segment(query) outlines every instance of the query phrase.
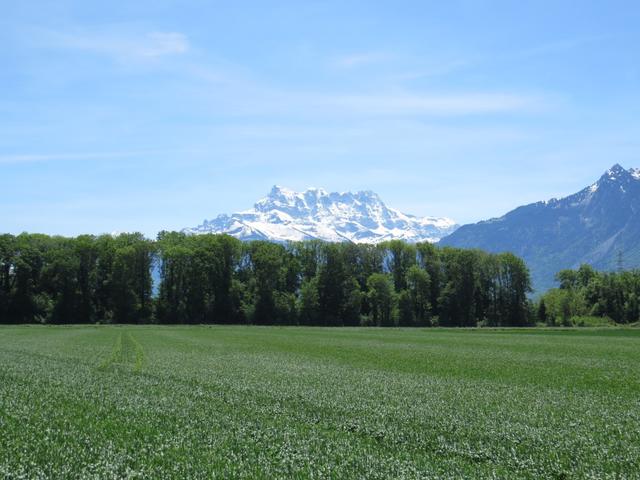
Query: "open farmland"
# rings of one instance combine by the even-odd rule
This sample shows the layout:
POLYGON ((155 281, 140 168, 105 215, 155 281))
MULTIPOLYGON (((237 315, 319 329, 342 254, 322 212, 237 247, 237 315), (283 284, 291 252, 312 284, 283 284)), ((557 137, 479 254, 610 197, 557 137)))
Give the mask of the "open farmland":
POLYGON ((217 327, 103 326, 50 327, 0 327, 0 477, 9 478, 499 478, 640 478, 640 331, 618 329, 600 330, 553 330, 337 329, 282 327, 217 327))

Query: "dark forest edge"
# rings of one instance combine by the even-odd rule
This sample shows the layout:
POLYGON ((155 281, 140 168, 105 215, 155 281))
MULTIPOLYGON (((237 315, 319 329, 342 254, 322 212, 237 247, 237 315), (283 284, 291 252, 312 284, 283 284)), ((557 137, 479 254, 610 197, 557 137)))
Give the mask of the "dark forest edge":
POLYGON ((603 326, 609 324, 638 324, 640 315, 640 270, 621 270, 617 272, 601 272, 594 270, 591 266, 584 264, 576 270, 562 270, 556 275, 556 279, 559 283, 559 288, 549 289, 537 302, 537 318, 540 323, 550 326, 603 326))
POLYGON ((559 273, 561 288, 549 291, 535 304, 527 298, 531 290, 529 272, 523 260, 509 253, 491 254, 482 251, 391 241, 376 245, 309 241, 280 244, 263 241, 242 242, 227 235, 192 235, 162 231, 154 242, 137 233, 69 238, 39 234, 0 235, 0 323, 122 323, 359 326, 444 326, 461 327, 494 326, 570 325, 583 316, 608 317, 622 323, 637 321, 640 274, 633 272, 603 274, 582 268, 576 272, 566 271, 559 273), (152 272, 155 268, 160 274, 159 286, 153 289, 152 272))

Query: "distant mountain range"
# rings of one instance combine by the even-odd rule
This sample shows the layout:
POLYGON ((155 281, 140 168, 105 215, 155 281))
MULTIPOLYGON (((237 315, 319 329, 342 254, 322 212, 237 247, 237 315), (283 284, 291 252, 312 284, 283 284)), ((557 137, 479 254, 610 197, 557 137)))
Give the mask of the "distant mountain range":
POLYGON ((492 252, 510 251, 524 259, 531 270, 533 283, 536 290, 541 291, 553 286, 555 273, 561 269, 578 267, 582 263, 587 263, 598 269, 635 268, 640 267, 640 169, 626 169, 616 164, 604 173, 597 182, 568 197, 539 202, 517 208, 501 217, 461 227, 438 243, 442 245, 470 248, 478 248, 492 252))
POLYGON ((429 241, 444 246, 481 249, 491 252, 509 251, 523 258, 529 266, 535 291, 542 291, 555 285, 554 276, 561 269, 577 267, 584 262, 602 270, 640 267, 640 169, 626 169, 616 164, 604 173, 598 181, 574 194, 560 199, 553 199, 519 207, 501 217, 459 227, 451 219, 436 217, 418 217, 387 207, 377 194, 370 191, 351 193, 331 193, 313 188, 300 193, 276 186, 250 210, 229 215, 221 215, 194 228, 183 229, 189 233, 226 233, 243 240, 261 239, 281 242, 291 240, 319 239, 327 241, 350 241, 358 243, 378 243, 385 240, 400 239, 410 242, 429 241))
POLYGON ((418 217, 402 213, 387 206, 376 193, 369 191, 338 193, 328 193, 322 189, 311 188, 303 192, 297 192, 275 185, 267 196, 258 201, 252 209, 230 215, 221 214, 212 220, 206 220, 199 226, 182 230, 188 233, 226 233, 242 240, 253 240, 260 239, 281 242, 314 239, 329 241, 349 241, 357 243, 378 243, 386 240, 399 239, 411 242, 435 242, 458 228, 452 219, 437 217, 418 217))

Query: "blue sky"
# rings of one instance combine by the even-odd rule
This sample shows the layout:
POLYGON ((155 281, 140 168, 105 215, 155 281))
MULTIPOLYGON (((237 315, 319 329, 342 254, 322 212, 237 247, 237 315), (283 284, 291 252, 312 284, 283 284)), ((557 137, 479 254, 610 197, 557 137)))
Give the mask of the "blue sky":
POLYGON ((110 2, 56 0, 0 3, 0 230, 15 233, 26 231, 68 235, 139 230, 153 237, 158 230, 193 226, 220 213, 247 209, 275 183, 299 190, 313 185, 332 191, 374 189, 389 205, 411 214, 449 216, 462 224, 500 215, 520 204, 572 193, 596 180, 612 163, 640 167, 640 3, 632 1, 392 1, 252 1, 235 2, 148 0, 110 2))

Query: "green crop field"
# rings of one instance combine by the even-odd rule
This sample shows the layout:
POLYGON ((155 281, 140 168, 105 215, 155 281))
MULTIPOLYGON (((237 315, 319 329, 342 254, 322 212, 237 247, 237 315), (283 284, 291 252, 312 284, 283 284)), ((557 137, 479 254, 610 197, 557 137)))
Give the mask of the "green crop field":
POLYGON ((94 326, 52 327, 0 327, 0 478, 640 478, 640 330, 424 330, 270 327, 228 327, 94 326))

